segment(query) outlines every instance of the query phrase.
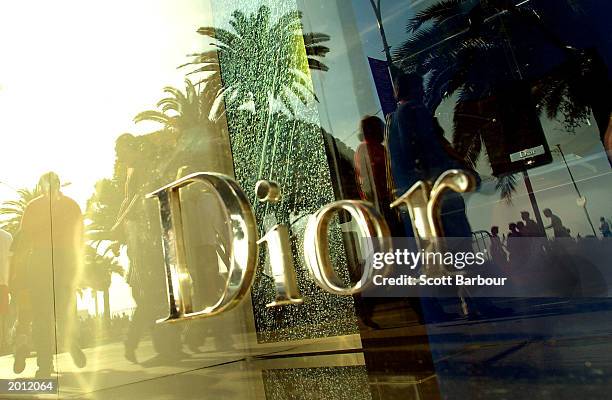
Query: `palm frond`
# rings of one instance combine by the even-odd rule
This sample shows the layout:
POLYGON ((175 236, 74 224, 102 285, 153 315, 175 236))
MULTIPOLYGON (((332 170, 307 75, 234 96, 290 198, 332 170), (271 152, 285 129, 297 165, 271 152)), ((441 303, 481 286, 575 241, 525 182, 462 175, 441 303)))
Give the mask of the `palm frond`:
POLYGON ((296 112, 290 97, 287 92, 292 92, 287 89, 282 92, 281 93, 280 98, 282 103, 288 111, 291 116, 295 118, 296 112))
POLYGON ((175 98, 164 98, 157 103, 157 107, 161 109, 162 113, 166 114, 169 111, 174 111, 178 113, 181 111, 181 103, 175 98))
POLYGON ((512 195, 516 192, 517 184, 517 178, 516 174, 506 174, 498 176, 496 183, 496 188, 500 193, 500 199, 504 200, 508 205, 512 205, 512 195))
POLYGON ((37 189, 32 190, 23 188, 17 190, 18 200, 9 200, 2 203, 0 207, 0 216, 4 217, 0 222, 0 226, 5 230, 13 235, 16 234, 20 227, 23 214, 28 204, 40 195, 37 189))
POLYGON ((198 34, 212 38, 230 47, 236 44, 236 42, 240 41, 240 37, 237 35, 227 30, 221 28, 207 27, 200 27, 197 31, 198 34))
POLYGON ((290 11, 279 18, 277 22, 274 25, 273 29, 278 32, 289 32, 301 27, 302 12, 298 11, 290 11))
POLYGON ((308 60, 308 64, 309 68, 313 70, 324 71, 328 71, 329 67, 323 63, 315 59, 309 58, 308 60))
POLYGON ((327 42, 332 38, 327 34, 316 32, 314 33, 308 33, 303 35, 304 44, 307 46, 310 46, 322 43, 327 42))
POLYGON ((323 57, 327 55, 330 51, 330 48, 326 46, 320 45, 309 45, 305 47, 307 56, 312 57, 323 57))
POLYGON ((314 90, 313 83, 311 78, 308 74, 301 70, 297 69, 292 69, 294 70, 289 71, 292 81, 297 82, 309 91, 312 96, 316 97, 316 94, 314 90))
POLYGON ((298 84, 295 82, 289 87, 291 91, 301 102, 304 106, 307 106, 309 102, 309 95, 310 95, 304 87, 303 85, 298 84))
POLYGON ((245 30, 248 29, 249 21, 246 15, 240 10, 237 10, 232 13, 232 18, 229 22, 239 36, 245 36, 249 32, 245 30))
POLYGON ((165 87, 164 86, 163 92, 170 94, 173 97, 180 103, 183 104, 188 102, 187 96, 180 90, 176 88, 169 86, 165 87))
POLYGON ((422 68, 430 59, 442 55, 448 56, 450 52, 454 49, 457 42, 460 42, 460 38, 449 35, 449 32, 437 29, 433 27, 421 29, 414 34, 393 52, 395 63, 402 70, 409 72, 419 71, 424 75, 427 71, 422 68))
POLYGON ((257 22, 259 26, 267 27, 270 25, 270 21, 271 13, 270 8, 264 5, 258 9, 257 15, 254 21, 252 22, 257 22))
POLYGON ((469 0, 444 0, 416 13, 416 15, 409 20, 406 30, 409 33, 414 32, 427 22, 432 21, 439 21, 461 13, 461 6, 469 0))
POLYGON ((185 79, 186 91, 186 101, 192 104, 196 102, 197 102, 197 95, 195 87, 191 81, 189 79, 185 79))
POLYGON ((137 123, 144 121, 151 121, 160 123, 165 124, 172 124, 172 118, 162 112, 153 110, 148 110, 137 114, 134 118, 134 122, 137 123))
POLYGON ((207 64, 195 70, 194 70, 187 73, 187 75, 198 74, 196 73, 207 72, 219 72, 221 67, 217 64, 207 64))
POLYGON ((473 103, 460 101, 455 105, 453 121, 454 126, 452 142, 453 147, 471 168, 475 169, 479 157, 482 151, 482 131, 488 122, 478 115, 474 113, 471 107, 473 103))

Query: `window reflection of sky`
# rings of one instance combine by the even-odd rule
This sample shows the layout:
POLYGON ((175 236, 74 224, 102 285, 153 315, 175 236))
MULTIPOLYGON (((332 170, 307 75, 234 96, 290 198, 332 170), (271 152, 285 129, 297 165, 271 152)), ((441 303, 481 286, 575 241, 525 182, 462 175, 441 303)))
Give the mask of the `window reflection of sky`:
MULTIPOLYGON (((304 3, 306 29, 327 31, 331 37, 330 47, 333 51, 325 58, 331 70, 323 74, 314 74, 315 85, 321 98, 319 109, 322 125, 350 147, 355 148, 359 142, 357 138, 359 120, 366 114, 382 115, 367 62, 367 57, 384 59, 383 48, 375 17, 369 1, 363 0, 351 0, 352 8, 347 7, 349 2, 328 2, 321 0, 308 1, 304 3), (362 91, 360 97, 355 96, 360 85, 369 87, 369 91, 362 91), (338 22, 344 12, 344 29, 338 22), (351 37, 351 33, 358 33, 358 39, 351 37)), ((569 133, 563 125, 563 121, 549 119, 543 116, 541 122, 550 147, 561 144, 580 187, 588 199, 587 205, 594 218, 611 215, 608 189, 612 181, 609 166, 593 119, 569 133)), ((576 206, 576 196, 566 169, 559 156, 555 155, 553 164, 531 170, 532 182, 542 207, 550 207, 561 214, 574 233, 588 234, 590 229, 584 215, 576 206)), ((499 193, 494 190, 495 182, 490 179, 490 170, 483 151, 478 170, 485 181, 480 193, 468 197, 468 214, 474 230, 489 229, 491 225, 499 225, 504 230, 508 222, 519 218, 518 213, 522 210, 532 210, 520 176, 518 188, 511 207, 499 200, 499 193)), ((400 45, 408 36, 405 29, 407 21, 417 12, 435 3, 431 0, 410 2, 399 0, 381 0, 382 16, 388 41, 392 49, 400 45)), ((449 140, 452 136, 453 114, 457 98, 454 94, 443 101, 437 109, 436 114, 449 140)), ((605 43, 601 43, 601 52, 606 53, 605 43)))
MULTIPOLYGON (((52 2, 38 1, 16 2, 2 6, 2 16, 0 50, 4 58, 0 66, 0 106, 3 110, 3 148, 8 149, 0 159, 0 179, 16 187, 32 187, 44 171, 56 170, 63 181, 73 182, 65 191, 77 200, 83 209, 87 198, 93 193, 95 181, 112 174, 115 139, 124 132, 147 133, 157 129, 158 125, 134 124, 132 120, 137 113, 153 107, 160 97, 161 90, 165 85, 183 86, 184 71, 177 71, 175 67, 185 60, 185 55, 202 44, 194 29, 208 21, 206 2, 171 2, 159 0, 111 1, 88 3, 61 0, 52 2)), ((14 193, 6 188, 0 188, 0 201, 14 197, 14 193)))
MULTIPOLYGON (((162 87, 166 85, 183 86, 184 71, 176 69, 188 53, 202 47, 202 38, 194 32, 198 26, 219 23, 235 9, 251 12, 269 1, 251 2, 229 0, 215 1, 216 15, 211 15, 208 2, 171 2, 160 0, 109 1, 93 5, 61 0, 50 3, 42 1, 16 2, 2 8, 0 52, 4 55, 0 67, 0 106, 3 112, 3 154, 0 160, 0 180, 13 187, 32 187, 43 171, 56 170, 64 182, 72 182, 63 190, 84 208, 97 180, 112 174, 115 140, 122 132, 145 133, 158 129, 155 125, 133 123, 132 118, 139 112, 153 107, 160 97, 162 87)), ((325 32, 331 36, 329 53, 325 59, 330 68, 329 72, 312 72, 315 87, 321 101, 318 105, 320 121, 324 128, 353 148, 357 145, 357 125, 363 114, 381 114, 366 57, 384 58, 374 14, 367 0, 334 1, 320 0, 298 0, 298 5, 304 12, 305 30, 325 32)), ((611 179, 607 162, 593 124, 581 126, 573 133, 566 132, 561 123, 543 118, 542 123, 550 145, 561 144, 595 219, 612 214, 609 204, 609 190, 611 179)), ((566 170, 556 155, 554 164, 529 171, 541 205, 557 210, 574 233, 588 233, 588 225, 577 208, 566 170)), ((517 218, 517 211, 530 208, 521 181, 512 208, 498 201, 498 194, 487 192, 487 168, 480 166, 486 184, 481 193, 469 198, 470 216, 474 229, 487 229, 494 223, 503 227, 508 220, 517 218), (481 212, 486 206, 491 212, 481 212)), ((383 20, 390 45, 393 49, 406 39, 405 26, 408 18, 434 1, 382 0, 383 20)), ((456 99, 452 97, 444 101, 436 111, 448 137, 452 131, 452 112, 456 99)), ((7 185, 0 185, 0 201, 14 198, 15 192, 7 185)), ((594 23, 595 29, 603 30, 601 20, 594 23)), ((610 53, 601 54, 609 61, 610 53)))

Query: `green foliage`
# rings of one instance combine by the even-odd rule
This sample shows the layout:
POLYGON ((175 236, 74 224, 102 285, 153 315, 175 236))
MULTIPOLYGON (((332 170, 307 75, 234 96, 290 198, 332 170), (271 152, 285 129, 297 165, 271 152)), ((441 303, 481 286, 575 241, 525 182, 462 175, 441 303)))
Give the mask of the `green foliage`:
POLYGON ((83 275, 83 279, 81 283, 82 287, 89 287, 97 291, 103 291, 109 288, 111 283, 111 275, 115 273, 121 276, 124 276, 125 271, 119 264, 116 258, 106 252, 107 253, 100 254, 98 248, 91 245, 85 247, 84 261, 85 269, 83 275))
POLYGON ((417 30, 427 23, 431 23, 438 24, 443 23, 446 19, 451 18, 457 15, 460 8, 464 3, 468 2, 468 0, 445 0, 428 7, 424 10, 417 12, 414 17, 412 17, 408 24, 407 29, 408 32, 413 32, 417 30))
POLYGON ((591 113, 591 105, 594 94, 601 90, 600 82, 605 80, 607 73, 607 68, 603 66, 604 71, 599 71, 601 62, 598 56, 574 49, 570 55, 568 60, 543 79, 534 92, 536 100, 549 119, 555 119, 562 115, 566 129, 571 132, 589 121, 591 113), (604 76, 602 80, 598 81, 598 76, 604 76))
POLYGON ((242 107, 252 108, 256 114, 267 116, 273 101, 280 101, 291 114, 295 115, 294 99, 306 105, 315 97, 308 69, 325 71, 329 68, 319 60, 329 52, 329 48, 321 44, 329 40, 329 36, 321 33, 302 34, 301 12, 295 11, 286 13, 275 21, 271 21, 271 13, 269 7, 261 6, 256 14, 246 15, 240 11, 235 11, 230 21, 233 31, 212 27, 200 27, 197 32, 214 40, 211 50, 190 55, 192 60, 178 68, 190 66, 195 67, 187 75, 197 74, 203 77, 199 82, 214 82, 220 89, 216 91, 216 97, 223 99, 228 110, 236 110, 242 107), (220 65, 223 65, 222 79, 223 83, 221 88, 220 65))
POLYGON ((94 193, 88 201, 85 216, 88 223, 86 231, 86 239, 92 242, 94 247, 99 246, 102 241, 108 241, 115 249, 120 245, 124 244, 125 240, 120 231, 111 231, 114 225, 123 199, 123 189, 116 179, 102 179, 96 183, 94 193))
MULTIPOLYGON (((415 72, 426 77, 426 101, 431 109, 435 109, 443 99, 458 93, 459 99, 455 109, 455 116, 465 114, 463 102, 496 97, 500 87, 514 84, 516 78, 515 65, 510 65, 507 56, 515 33, 538 32, 532 45, 534 54, 541 43, 555 46, 565 54, 566 60, 544 78, 529 83, 534 87, 531 95, 539 113, 544 112, 551 120, 563 116, 566 128, 571 131, 586 122, 593 107, 593 93, 597 91, 598 77, 604 75, 598 69, 598 57, 585 51, 578 50, 566 45, 545 26, 540 17, 529 5, 514 6, 506 0, 475 1, 471 0, 443 0, 416 13, 407 23, 406 30, 411 35, 394 53, 396 64, 405 72, 415 72)), ((456 118, 453 135, 453 145, 471 166, 475 165, 483 149, 482 142, 486 141, 487 129, 474 129, 479 124, 470 122, 468 118, 456 118)), ((499 177, 498 187, 504 200, 511 201, 511 196, 516 187, 514 176, 499 177)), ((545 3, 539 7, 549 7, 545 3)))
MULTIPOLYGON (((168 86, 163 89, 165 95, 156 105, 156 109, 142 112, 135 116, 134 122, 152 121, 163 125, 162 130, 144 136, 132 137, 128 141, 130 147, 118 153, 113 178, 99 181, 94 194, 87 204, 87 236, 91 246, 88 250, 88 265, 96 265, 95 270, 116 272, 110 252, 117 256, 119 247, 127 245, 121 228, 112 230, 124 200, 126 172, 129 167, 134 170, 131 190, 140 196, 175 178, 177 170, 182 166, 194 167, 211 162, 208 158, 227 136, 225 121, 221 122, 222 110, 233 113, 234 127, 241 126, 240 132, 284 132, 292 136, 297 124, 290 118, 273 117, 272 102, 279 101, 293 118, 296 114, 295 105, 300 103, 305 106, 315 99, 309 69, 327 71, 328 67, 319 60, 330 51, 323 43, 329 40, 329 36, 321 33, 302 34, 301 12, 288 12, 272 22, 270 9, 263 5, 255 14, 247 15, 239 11, 233 12, 229 30, 211 27, 202 27, 197 30, 198 34, 214 39, 213 47, 200 53, 190 55, 191 61, 179 67, 193 67, 187 75, 198 75, 196 84, 186 78, 184 90, 168 86), (249 110, 255 110, 256 120, 241 117, 249 110), (223 64, 223 82, 219 73, 223 64), (106 249, 101 255, 99 249, 106 249)), ((255 149, 266 140, 253 142, 249 133, 235 135, 232 141, 235 148, 255 149)), ((241 154, 233 154, 240 173, 247 162, 242 162, 241 154)), ((103 273, 104 280, 97 279, 97 287, 103 287, 109 274, 103 273)), ((283 154, 272 151, 271 158, 279 157, 283 154)), ((266 143, 266 152, 270 152, 270 143, 266 143)), ((253 165, 249 157, 248 165, 253 165)))
POLYGON ((204 85, 203 90, 199 92, 190 80, 186 78, 185 83, 185 92, 173 87, 165 87, 162 91, 168 95, 157 103, 158 110, 150 110, 139 113, 134 119, 136 123, 144 121, 152 121, 160 123, 164 125, 166 129, 173 131, 184 131, 193 127, 200 127, 212 124, 211 118, 215 113, 214 96, 209 93, 214 90, 212 82, 208 82, 204 85))
MULTIPOLYGON (((101 180, 96 186, 96 193, 88 203, 88 210, 86 217, 92 221, 88 228, 88 233, 102 233, 94 239, 85 245, 84 280, 81 284, 87 287, 91 287, 97 290, 102 290, 110 285, 110 274, 115 273, 123 275, 123 270, 114 257, 107 252, 103 254, 98 254, 98 249, 103 240, 108 240, 110 236, 102 234, 109 224, 108 204, 114 204, 110 200, 116 193, 110 180, 101 180)), ((1 228, 15 236, 18 232, 24 212, 28 204, 40 195, 37 189, 32 190, 24 188, 17 190, 18 199, 6 201, 0 207, 1 228)))
POLYGON ((31 201, 40 195, 37 189, 28 189, 22 188, 22 189, 17 190, 18 199, 3 202, 0 208, 1 227, 12 235, 15 236, 19 229, 24 211, 30 201, 31 201))
POLYGON ((517 178, 516 174, 505 174, 507 175, 502 175, 497 178, 496 185, 496 189, 500 192, 500 196, 502 200, 506 201, 507 204, 510 205, 512 204, 512 194, 516 191, 517 183, 517 178))

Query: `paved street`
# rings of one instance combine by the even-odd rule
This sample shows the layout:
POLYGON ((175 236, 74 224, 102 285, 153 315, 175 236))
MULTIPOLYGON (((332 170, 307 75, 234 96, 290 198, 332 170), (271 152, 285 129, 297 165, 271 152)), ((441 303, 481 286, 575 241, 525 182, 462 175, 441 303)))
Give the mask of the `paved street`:
MULTIPOLYGON (((483 321, 460 320, 428 326, 429 338, 442 395, 444 399, 602 399, 607 397, 612 379, 612 314, 605 306, 552 300, 548 303, 528 304, 531 314, 483 321), (560 311, 573 309, 571 315, 560 311)), ((62 397, 85 398, 129 398, 133 400, 143 398, 168 399, 180 397, 186 399, 215 399, 232 398, 239 393, 251 392, 253 399, 264 398, 261 371, 273 364, 275 369, 300 368, 308 358, 315 367, 324 357, 318 356, 287 358, 274 361, 274 353, 308 352, 307 347, 271 345, 262 349, 261 354, 268 354, 270 358, 246 357, 239 349, 216 353, 210 344, 197 354, 188 353, 182 360, 163 360, 155 357, 150 341, 144 341, 138 351, 140 364, 133 364, 125 360, 121 342, 84 350, 89 360, 86 368, 78 371, 67 354, 59 355, 57 365, 59 384, 62 397)), ((387 339, 387 351, 394 346, 393 336, 422 335, 422 328, 405 327, 372 331, 372 335, 387 339)), ((0 370, 6 379, 17 378, 12 372, 13 356, 0 357, 0 370)), ((20 377, 32 377, 35 372, 35 359, 29 357, 26 370, 20 377)), ((332 355, 335 364, 358 363, 359 358, 342 359, 339 355, 332 355)), ((355 338, 347 337, 345 347, 351 349, 355 338)))

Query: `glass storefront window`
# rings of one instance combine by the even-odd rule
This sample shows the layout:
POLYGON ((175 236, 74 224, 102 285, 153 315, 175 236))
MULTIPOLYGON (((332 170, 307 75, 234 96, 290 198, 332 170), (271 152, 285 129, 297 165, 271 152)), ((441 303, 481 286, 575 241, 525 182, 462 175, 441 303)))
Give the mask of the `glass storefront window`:
POLYGON ((63 0, 3 5, 0 80, 5 150, 0 160, 0 398, 126 398, 373 399, 606 398, 609 391, 606 328, 609 311, 612 131, 610 6, 597 0, 301 0, 113 1, 90 5, 63 0), (409 269, 431 280, 434 289, 385 287, 370 291, 372 268, 390 274, 376 278, 390 283, 402 262, 375 259, 402 249, 426 257, 427 250, 451 258, 409 269), (454 282, 474 278, 474 285, 440 287, 446 274, 454 282), (466 264, 470 254, 483 258, 477 277, 466 264), (508 285, 477 287, 485 280, 505 279, 508 285))

